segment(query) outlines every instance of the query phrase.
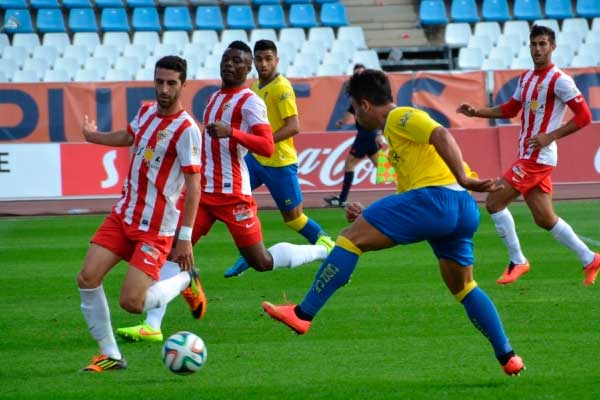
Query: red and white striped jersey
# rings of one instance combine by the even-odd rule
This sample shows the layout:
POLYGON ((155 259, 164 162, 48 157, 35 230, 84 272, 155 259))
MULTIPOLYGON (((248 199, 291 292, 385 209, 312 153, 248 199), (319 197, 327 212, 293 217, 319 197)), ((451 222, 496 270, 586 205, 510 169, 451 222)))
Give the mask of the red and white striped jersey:
POLYGON ((185 183, 184 173, 200 173, 200 156, 202 148, 202 138, 199 128, 191 116, 184 109, 168 116, 158 116, 156 102, 142 105, 133 121, 127 127, 128 132, 134 137, 134 147, 128 176, 123 185, 122 196, 114 208, 115 212, 123 218, 125 222, 143 231, 156 232, 164 236, 171 236, 175 234, 180 212, 176 206, 185 183))
POLYGON ((532 69, 522 74, 519 80, 518 85, 513 95, 514 99, 522 104, 521 129, 519 143, 519 159, 530 159, 542 164, 555 166, 557 162, 557 146, 555 141, 539 150, 533 150, 525 145, 527 139, 536 135, 553 131, 561 125, 566 109, 566 103, 576 97, 581 95, 572 78, 553 65, 544 70, 537 71, 532 69))
MULTIPOLYGON (((212 139, 205 130, 204 135, 204 145, 202 157, 201 191, 211 193, 236 194, 251 195, 251 190, 249 174, 244 158, 248 151, 245 147, 230 138, 212 139)), ((203 115, 203 122, 205 126, 219 120, 227 123, 232 127, 248 134, 254 125, 269 125, 265 102, 249 88, 236 88, 234 89, 220 89, 210 97, 203 115)))

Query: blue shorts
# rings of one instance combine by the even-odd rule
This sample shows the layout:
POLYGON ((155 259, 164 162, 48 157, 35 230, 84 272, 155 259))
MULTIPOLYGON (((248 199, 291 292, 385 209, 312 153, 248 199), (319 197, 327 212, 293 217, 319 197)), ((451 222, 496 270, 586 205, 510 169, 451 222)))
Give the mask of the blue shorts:
POLYGON ((350 154, 356 158, 360 159, 366 156, 370 156, 374 154, 379 150, 379 146, 375 140, 377 135, 377 130, 370 131, 366 130, 357 124, 356 126, 357 130, 357 134, 350 150, 350 154))
POLYGON ((473 237, 479 225, 479 211, 473 197, 466 191, 457 191, 442 187, 427 187, 387 196, 373 203, 363 211, 363 217, 377 229, 392 240, 399 244, 405 244, 428 241, 438 259, 442 258, 452 260, 462 266, 472 266, 474 261, 473 248, 473 237))
POLYGON ((303 199, 298 179, 297 170, 299 165, 293 164, 282 167, 270 167, 261 165, 252 154, 248 153, 245 157, 245 161, 248 167, 250 178, 250 182, 252 190, 264 184, 268 189, 279 210, 284 211, 289 211, 295 208, 302 203, 303 199))

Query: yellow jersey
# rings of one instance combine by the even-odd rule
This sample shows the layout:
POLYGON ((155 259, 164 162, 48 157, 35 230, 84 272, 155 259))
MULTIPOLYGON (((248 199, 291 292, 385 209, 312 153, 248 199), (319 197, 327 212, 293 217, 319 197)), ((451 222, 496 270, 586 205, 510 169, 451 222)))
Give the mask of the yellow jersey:
MULTIPOLYGON (((266 105, 268 120, 274 133, 284 126, 286 118, 298 115, 295 93, 290 82, 283 75, 279 74, 276 78, 263 87, 259 87, 259 80, 255 81, 251 88, 257 95, 263 99, 266 105)), ((275 149, 272 157, 266 157, 255 154, 253 155, 261 165, 273 167, 280 167, 292 164, 297 163, 297 154, 292 136, 284 140, 275 143, 275 149)))
MULTIPOLYGON (((441 125, 431 118, 427 112, 410 107, 397 107, 388 114, 384 130, 384 134, 389 147, 389 163, 394 167, 397 174, 397 189, 398 193, 429 186, 442 186, 457 183, 456 179, 444 161, 439 155, 433 145, 429 143, 430 137, 433 130, 441 125)), ((466 163, 465 168, 468 175, 474 175, 466 163)))

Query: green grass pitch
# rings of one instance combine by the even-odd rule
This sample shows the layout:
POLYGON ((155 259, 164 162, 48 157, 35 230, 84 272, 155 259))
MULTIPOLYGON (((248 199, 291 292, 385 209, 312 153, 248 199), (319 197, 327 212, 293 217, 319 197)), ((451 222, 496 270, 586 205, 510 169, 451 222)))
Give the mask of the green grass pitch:
MULTIPOLYGON (((508 258, 488 215, 482 210, 481 226, 476 236, 476 279, 496 303, 513 346, 526 362, 527 370, 519 377, 504 376, 488 343, 469 322, 461 305, 457 304, 441 282, 435 259, 427 244, 404 246, 363 255, 349 285, 335 294, 303 337, 270 320, 259 307, 262 300, 300 302, 320 264, 262 274, 251 270, 239 278, 223 279, 222 274, 238 254, 226 230, 220 223, 194 249, 209 301, 206 317, 200 322, 192 319, 183 300, 178 297, 170 306, 162 329, 166 335, 185 329, 201 335, 208 347, 208 362, 198 373, 183 377, 169 373, 160 362, 161 345, 118 342, 130 369, 97 375, 78 372, 98 349, 84 325, 75 278, 91 236, 104 216, 73 216, 0 219, 0 248, 2 272, 0 279, 0 399, 289 399, 598 399, 600 394, 600 287, 583 287, 580 261, 546 232, 536 227, 526 207, 521 203, 511 206, 525 254, 531 260, 532 271, 516 283, 503 288, 495 283, 508 258)), ((597 243, 600 239, 600 201, 557 202, 556 211, 580 234, 597 243)), ((125 313, 118 305, 118 295, 126 264, 120 264, 109 274, 104 283, 111 308, 113 328, 137 323, 142 317, 125 313)), ((286 228, 276 211, 261 211, 267 246, 281 240, 304 244, 303 238, 286 228)), ((306 212, 335 236, 346 224, 340 209, 313 209, 306 212)))

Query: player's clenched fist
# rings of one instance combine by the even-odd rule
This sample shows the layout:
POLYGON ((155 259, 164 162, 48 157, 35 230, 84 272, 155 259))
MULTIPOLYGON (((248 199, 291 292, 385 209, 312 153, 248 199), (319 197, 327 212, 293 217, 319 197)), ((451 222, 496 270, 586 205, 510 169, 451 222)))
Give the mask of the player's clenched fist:
POLYGON ((346 217, 348 222, 352 222, 361 214, 364 207, 361 203, 357 202, 348 202, 345 207, 346 217))

